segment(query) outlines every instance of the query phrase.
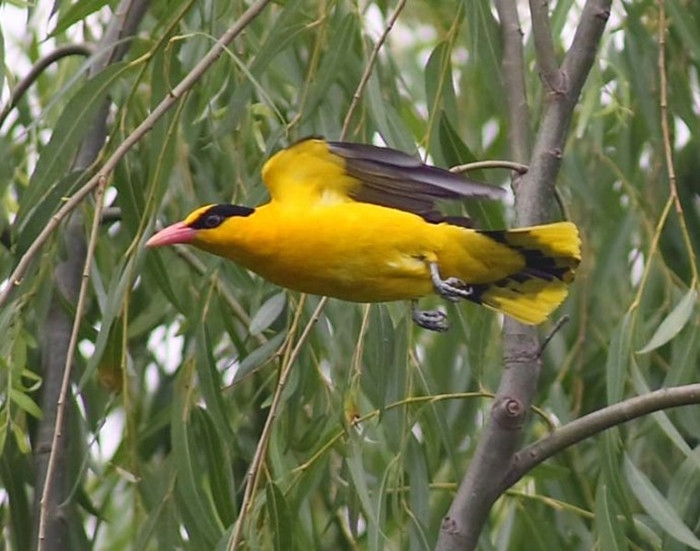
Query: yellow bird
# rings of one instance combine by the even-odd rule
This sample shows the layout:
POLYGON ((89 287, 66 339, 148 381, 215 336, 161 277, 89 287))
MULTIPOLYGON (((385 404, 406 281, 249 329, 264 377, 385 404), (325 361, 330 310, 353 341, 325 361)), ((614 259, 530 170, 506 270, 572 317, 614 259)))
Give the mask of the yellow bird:
POLYGON ((156 233, 146 244, 149 248, 184 242, 233 261, 278 285, 306 293, 328 296, 355 302, 413 301, 413 319, 424 328, 441 331, 449 327, 444 312, 417 310, 416 300, 434 292, 451 301, 468 300, 508 315, 526 324, 540 324, 565 298, 580 260, 580 240, 575 224, 563 222, 512 230, 485 231, 473 229, 467 218, 442 215, 434 206, 437 200, 465 197, 499 199, 505 192, 500 188, 469 180, 445 170, 424 164, 410 155, 388 148, 307 138, 272 156, 263 167, 262 175, 271 197, 268 203, 254 208, 229 204, 206 205, 193 211, 187 218, 156 233))

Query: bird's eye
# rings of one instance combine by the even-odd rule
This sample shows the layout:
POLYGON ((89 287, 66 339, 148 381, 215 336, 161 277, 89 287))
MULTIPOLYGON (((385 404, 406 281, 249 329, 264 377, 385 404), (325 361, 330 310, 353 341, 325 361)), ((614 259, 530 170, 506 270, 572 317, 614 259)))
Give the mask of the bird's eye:
POLYGON ((213 228, 218 227, 222 223, 223 219, 221 215, 214 213, 210 213, 205 219, 205 227, 209 228, 213 228))

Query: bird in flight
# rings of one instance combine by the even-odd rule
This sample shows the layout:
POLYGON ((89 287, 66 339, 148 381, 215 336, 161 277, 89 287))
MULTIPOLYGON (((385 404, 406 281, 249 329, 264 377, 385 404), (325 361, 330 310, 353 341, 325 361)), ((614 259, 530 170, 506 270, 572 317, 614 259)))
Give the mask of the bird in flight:
POLYGON ((306 138, 272 156, 263 167, 262 176, 271 200, 257 208, 224 203, 202 206, 180 221, 156 233, 145 243, 149 248, 175 244, 188 244, 233 261, 273 283, 297 291, 355 302, 412 301, 412 319, 423 328, 443 332, 450 325, 442 310, 419 310, 417 299, 435 293, 452 302, 467 300, 501 312, 525 324, 541 324, 566 297, 580 259, 580 241, 577 227, 568 221, 511 230, 474 230, 468 218, 442 215, 435 202, 463 198, 500 199, 505 191, 423 163, 409 155, 393 149, 364 144, 328 141, 318 138, 306 138))

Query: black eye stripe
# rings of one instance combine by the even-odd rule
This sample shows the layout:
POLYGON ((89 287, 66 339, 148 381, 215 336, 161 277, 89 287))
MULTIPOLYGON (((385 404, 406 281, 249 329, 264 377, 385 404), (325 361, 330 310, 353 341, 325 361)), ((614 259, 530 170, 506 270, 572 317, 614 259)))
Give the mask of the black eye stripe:
POLYGON ((239 216, 246 217, 253 213, 254 209, 244 206, 228 204, 217 204, 204 211, 194 222, 188 225, 194 229, 211 229, 219 226, 228 218, 235 216, 239 216))

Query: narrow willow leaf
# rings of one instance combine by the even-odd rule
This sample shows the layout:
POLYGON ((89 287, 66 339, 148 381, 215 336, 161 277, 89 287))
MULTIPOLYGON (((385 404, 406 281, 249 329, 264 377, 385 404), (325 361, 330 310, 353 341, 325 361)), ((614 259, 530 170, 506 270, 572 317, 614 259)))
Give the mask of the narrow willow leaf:
POLYGON ((390 382, 390 371, 395 367, 391 364, 395 353, 393 349, 394 339, 394 330, 392 322, 387 310, 383 305, 371 306, 369 326, 371 330, 366 334, 363 352, 363 362, 365 366, 365 374, 363 389, 375 407, 384 410, 388 397, 388 389, 390 382))
POLYGON ((218 434, 218 437, 224 441, 230 441, 233 437, 227 417, 221 390, 221 377, 216 367, 216 362, 213 355, 214 344, 205 325, 201 324, 196 339, 197 345, 196 349, 197 373, 199 381, 199 386, 205 401, 209 414, 218 434))
POLYGON ((602 470, 603 480, 618 508, 630 523, 632 520, 632 509, 628 495, 625 490, 621 469, 622 451, 623 443, 619 427, 614 427, 604 432, 601 436, 599 448, 600 449, 599 460, 602 470))
POLYGON ((7 436, 9 428, 9 412, 7 408, 2 408, 0 411, 0 454, 4 453, 5 448, 5 444, 7 440, 7 436))
POLYGON ((664 345, 676 336, 687 324, 695 308, 697 300, 697 293, 694 289, 690 289, 664 320, 661 323, 648 343, 636 353, 641 354, 646 354, 664 345))
POLYGON ((365 93, 365 100, 373 121, 385 142, 390 146, 409 153, 413 153, 415 149, 415 144, 410 131, 394 108, 384 100, 379 79, 373 75, 368 81, 365 93))
POLYGON ((636 467, 628 455, 625 454, 624 471, 631 490, 647 513, 658 523, 659 527, 675 539, 696 550, 700 550, 700 540, 682 520, 673 507, 652 483, 643 472, 636 467))
POLYGON ((266 300, 254 315, 250 323, 249 329, 250 335, 257 336, 267 329, 278 319, 286 304, 286 292, 279 292, 266 300))
POLYGON ((630 330, 629 326, 632 313, 628 312, 624 317, 622 321, 616 329, 612 337, 608 353, 606 365, 607 398, 609 404, 617 403, 622 397, 624 389, 624 384, 627 377, 628 367, 630 363, 630 330))
POLYGON ((49 37, 55 36, 63 32, 73 25, 80 22, 103 7, 108 4, 108 0, 83 0, 71 4, 64 10, 59 10, 59 17, 54 28, 49 35, 49 37))
POLYGON ((599 484, 596 494, 595 513, 595 522, 597 529, 599 541, 599 548, 608 551, 618 551, 628 549, 626 539, 618 518, 619 513, 608 487, 604 482, 599 484))
POLYGON ((273 543, 275 551, 286 551, 294 548, 292 516, 284 496, 277 485, 273 482, 269 482, 266 487, 266 509, 270 518, 271 530, 273 533, 273 543))
MULTIPOLYGON (((92 355, 89 359, 86 368, 82 374, 78 385, 82 388, 93 375, 94 371, 102 364, 104 355, 110 343, 110 338, 114 338, 113 325, 120 314, 125 295, 132 285, 132 280, 134 257, 127 258, 118 263, 114 272, 115 277, 110 280, 110 287, 107 293, 107 299, 104 304, 101 319, 100 329, 94 342, 95 346, 92 355)), ((120 340, 113 343, 116 348, 111 351, 121 353, 121 344, 120 340)), ((112 367, 117 368, 117 362, 112 367)))
POLYGON ((678 0, 668 0, 665 4, 675 32, 680 36, 687 51, 691 53, 696 62, 700 59, 700 40, 698 39, 697 28, 694 24, 695 22, 693 17, 689 17, 687 7, 678 0))
POLYGON ((231 470, 230 457, 226 450, 234 437, 222 438, 216 428, 208 410, 198 410, 198 421, 200 450, 206 462, 205 470, 209 479, 213 503, 224 525, 231 524, 236 518, 234 501, 235 491, 231 470))
POLYGON ((251 372, 262 365, 269 360, 281 344, 286 335, 286 331, 278 334, 246 356, 239 365, 233 380, 234 383, 239 381, 251 372))
POLYGON ((445 111, 452 120, 457 120, 457 112, 455 94, 452 75, 450 53, 450 43, 443 41, 434 48, 425 67, 425 86, 428 108, 431 113, 433 121, 437 121, 440 112, 445 111))
MULTIPOLYGON (((28 249, 45 227, 63 199, 71 194, 85 180, 82 174, 77 172, 72 172, 66 176, 50 184, 40 196, 27 201, 38 201, 27 209, 20 208, 17 222, 20 224, 16 227, 17 241, 17 259, 28 249), (20 220, 20 216, 25 217, 20 220)), ((27 204, 24 200, 21 205, 27 204)))
POLYGON ((65 193, 78 181, 79 173, 64 177, 88 129, 97 110, 103 103, 112 86, 131 68, 126 63, 116 63, 84 82, 82 86, 68 102, 55 125, 51 138, 41 153, 29 185, 22 199, 15 224, 18 237, 18 252, 24 252, 35 236, 45 225, 51 215, 58 209, 62 196, 59 192, 65 193))
POLYGON ((191 534, 195 534, 200 544, 206 544, 206 548, 212 548, 219 539, 223 530, 220 525, 208 492, 203 491, 201 472, 196 457, 198 451, 196 435, 190 435, 193 428, 194 413, 189 411, 190 406, 188 402, 188 386, 192 378, 191 367, 186 367, 180 372, 178 386, 173 404, 171 419, 171 433, 173 452, 177 474, 177 489, 179 496, 180 509, 185 527, 191 534))
MULTIPOLYGON (((653 413, 651 416, 658 424, 669 439, 682 453, 688 457, 692 457, 692 449, 686 441, 684 437, 672 422, 666 412, 662 410, 653 413)), ((636 392, 640 395, 648 394, 651 390, 644 379, 642 374, 637 366, 634 366, 632 370, 632 380, 636 392)))
POLYGON ((315 111, 318 107, 319 103, 325 99, 329 89, 341 72, 347 71, 348 57, 348 52, 352 50, 352 44, 359 36, 356 14, 350 13, 342 16, 342 23, 337 24, 337 30, 333 38, 333 48, 329 49, 318 69, 317 78, 313 80, 305 109, 309 111, 315 111))
POLYGON ((36 402, 26 394, 17 388, 9 388, 8 392, 10 400, 24 411, 38 419, 42 419, 43 414, 36 402))
POLYGON ((362 453, 362 447, 360 444, 361 437, 357 435, 352 435, 350 441, 347 454, 345 460, 355 492, 364 513, 365 520, 367 521, 370 534, 376 534, 379 530, 377 523, 378 515, 372 503, 368 481, 368 474, 363 466, 362 453))
POLYGON ((0 28, 0 89, 4 89, 5 77, 5 65, 4 61, 5 57, 5 43, 3 34, 0 28))

